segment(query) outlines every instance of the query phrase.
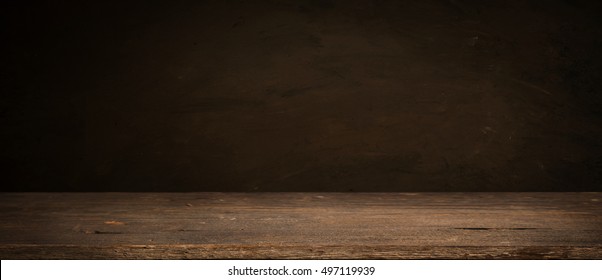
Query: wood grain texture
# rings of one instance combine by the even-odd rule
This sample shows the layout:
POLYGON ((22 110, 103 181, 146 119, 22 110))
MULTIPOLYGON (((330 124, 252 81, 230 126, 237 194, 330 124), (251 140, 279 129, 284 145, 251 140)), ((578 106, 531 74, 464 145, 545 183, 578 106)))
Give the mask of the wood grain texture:
POLYGON ((602 259, 602 193, 2 193, 0 197, 0 258, 5 259, 602 259))

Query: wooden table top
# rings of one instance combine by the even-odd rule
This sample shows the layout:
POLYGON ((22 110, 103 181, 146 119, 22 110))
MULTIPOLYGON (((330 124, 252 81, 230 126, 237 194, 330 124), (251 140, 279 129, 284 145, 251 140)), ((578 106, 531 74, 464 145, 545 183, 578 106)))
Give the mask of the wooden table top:
POLYGON ((6 259, 602 259, 602 193, 1 193, 0 198, 0 259, 6 259))

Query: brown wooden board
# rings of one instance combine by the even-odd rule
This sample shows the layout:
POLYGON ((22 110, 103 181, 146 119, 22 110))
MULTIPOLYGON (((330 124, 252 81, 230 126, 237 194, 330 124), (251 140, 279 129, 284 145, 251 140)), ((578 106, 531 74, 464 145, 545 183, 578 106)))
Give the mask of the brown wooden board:
POLYGON ((6 259, 602 259, 602 193, 2 193, 0 197, 0 259, 6 259))

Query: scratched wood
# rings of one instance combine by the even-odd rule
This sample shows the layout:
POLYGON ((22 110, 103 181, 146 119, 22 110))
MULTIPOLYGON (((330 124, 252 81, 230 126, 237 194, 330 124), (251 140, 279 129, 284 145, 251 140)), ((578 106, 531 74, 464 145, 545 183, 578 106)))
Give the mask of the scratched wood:
POLYGON ((0 259, 6 259, 602 259, 602 193, 2 193, 0 197, 0 259))

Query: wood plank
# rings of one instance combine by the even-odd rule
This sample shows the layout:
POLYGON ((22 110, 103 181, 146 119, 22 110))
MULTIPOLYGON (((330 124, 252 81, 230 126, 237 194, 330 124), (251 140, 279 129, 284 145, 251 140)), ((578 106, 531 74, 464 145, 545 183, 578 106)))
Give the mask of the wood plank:
POLYGON ((2 193, 0 197, 0 258, 6 259, 380 259, 602 259, 602 193, 2 193))

